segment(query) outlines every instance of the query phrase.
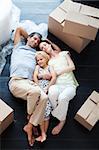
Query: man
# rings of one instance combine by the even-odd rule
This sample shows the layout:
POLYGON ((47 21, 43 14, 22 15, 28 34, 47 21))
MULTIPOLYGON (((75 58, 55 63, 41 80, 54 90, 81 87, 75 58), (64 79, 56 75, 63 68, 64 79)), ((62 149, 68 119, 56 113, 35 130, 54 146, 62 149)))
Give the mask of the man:
POLYGON ((36 62, 35 58, 36 50, 35 48, 38 46, 41 40, 42 36, 38 33, 32 33, 28 36, 27 32, 25 32, 22 28, 18 28, 16 31, 14 41, 14 48, 11 57, 10 76, 11 78, 9 82, 9 88, 11 92, 15 97, 20 98, 24 100, 27 100, 27 111, 29 118, 28 116, 29 121, 27 125, 25 125, 24 130, 27 133, 28 137, 29 145, 32 146, 34 142, 34 139, 32 133, 33 125, 36 126, 42 122, 47 98, 45 93, 45 95, 41 92, 39 87, 34 85, 34 83, 32 80, 32 76, 35 68, 36 62), (23 38, 26 38, 27 40, 26 44, 24 43, 23 38), (39 102, 37 106, 37 104, 39 98, 39 102))

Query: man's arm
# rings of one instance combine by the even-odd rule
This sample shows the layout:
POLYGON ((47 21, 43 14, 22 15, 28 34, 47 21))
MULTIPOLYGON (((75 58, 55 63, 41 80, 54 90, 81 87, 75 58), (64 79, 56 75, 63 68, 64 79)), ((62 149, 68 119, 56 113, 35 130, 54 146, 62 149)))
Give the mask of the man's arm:
POLYGON ((22 36, 25 38, 29 37, 28 36, 28 34, 23 28, 19 27, 20 28, 17 28, 15 33, 14 40, 14 46, 20 41, 22 36))

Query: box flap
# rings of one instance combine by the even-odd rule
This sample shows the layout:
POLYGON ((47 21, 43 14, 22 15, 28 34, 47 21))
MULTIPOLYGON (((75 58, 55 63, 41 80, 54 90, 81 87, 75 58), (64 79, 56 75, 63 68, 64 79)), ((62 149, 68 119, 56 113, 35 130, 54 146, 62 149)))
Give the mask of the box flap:
POLYGON ((89 97, 92 101, 96 103, 96 104, 99 103, 99 93, 95 91, 93 91, 89 97))
POLYGON ((61 4, 59 6, 60 8, 67 12, 69 11, 80 12, 80 13, 85 15, 90 16, 97 18, 99 18, 99 9, 94 7, 88 6, 80 3, 74 2, 70 0, 66 0, 61 4))
POLYGON ((99 116, 98 118, 97 113, 98 109, 97 111, 97 105, 89 116, 86 121, 93 126, 95 125, 98 120, 99 116))
POLYGON ((89 17, 79 13, 80 12, 75 12, 69 11, 67 14, 66 20, 77 23, 85 25, 87 25, 88 27, 88 23, 89 17))
POLYGON ((83 5, 82 3, 80 13, 82 13, 82 14, 94 17, 99 18, 99 9, 98 8, 90 7, 92 6, 83 5))
POLYGON ((9 106, 3 101, 0 99, 0 121, 3 121, 12 111, 13 113, 13 109, 9 106), (2 108, 2 109, 1 110, 1 108, 2 108))
POLYGON ((80 3, 76 3, 70 0, 66 0, 61 4, 59 6, 60 8, 67 12, 70 11, 79 12, 80 10, 81 4, 80 3))
POLYGON ((89 16, 85 16, 85 15, 78 13, 80 12, 74 12, 70 11, 67 13, 66 20, 67 20, 77 23, 84 25, 87 25, 91 26, 95 28, 99 28, 99 19, 93 18, 89 16))
POLYGON ((63 32, 74 35, 84 38, 92 40, 94 40, 96 36, 98 29, 95 27, 93 26, 96 26, 94 22, 92 25, 93 20, 92 22, 92 18, 76 12, 68 12, 67 15, 67 19, 66 17, 65 23, 63 28, 63 32))
POLYGON ((99 29, 99 19, 94 18, 90 17, 88 21, 90 22, 88 22, 90 26, 94 27, 98 29, 99 29))
POLYGON ((87 99, 80 109, 78 110, 77 114, 79 114, 82 118, 87 119, 90 114, 96 106, 95 102, 94 104, 90 99, 87 99))
POLYGON ((58 22, 61 23, 63 22, 67 15, 67 13, 63 11, 63 10, 58 7, 49 15, 49 16, 53 18, 58 22))

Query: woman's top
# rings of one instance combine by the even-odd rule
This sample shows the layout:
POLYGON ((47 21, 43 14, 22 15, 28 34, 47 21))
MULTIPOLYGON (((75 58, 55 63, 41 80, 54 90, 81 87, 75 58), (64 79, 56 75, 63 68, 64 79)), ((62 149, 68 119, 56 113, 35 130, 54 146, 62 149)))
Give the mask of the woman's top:
MULTIPOLYGON (((67 51, 63 51, 61 52, 60 52, 58 56, 55 57, 50 59, 49 64, 51 67, 52 65, 54 69, 57 74, 62 71, 66 69, 66 66, 68 66, 68 63, 66 59, 66 55, 70 53, 67 51)), ((71 85, 75 87, 79 86, 78 85, 78 83, 73 73, 73 71, 67 73, 63 73, 62 75, 57 76, 56 83, 56 84, 61 85, 70 86, 71 85)))

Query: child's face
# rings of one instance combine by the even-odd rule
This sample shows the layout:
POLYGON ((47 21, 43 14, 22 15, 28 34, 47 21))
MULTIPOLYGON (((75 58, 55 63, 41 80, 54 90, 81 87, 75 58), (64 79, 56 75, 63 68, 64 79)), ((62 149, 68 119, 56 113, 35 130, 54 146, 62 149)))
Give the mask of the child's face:
POLYGON ((47 66, 47 62, 46 58, 41 55, 38 55, 37 58, 37 63, 40 67, 44 67, 43 68, 47 66))

